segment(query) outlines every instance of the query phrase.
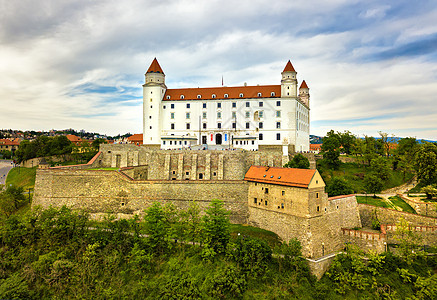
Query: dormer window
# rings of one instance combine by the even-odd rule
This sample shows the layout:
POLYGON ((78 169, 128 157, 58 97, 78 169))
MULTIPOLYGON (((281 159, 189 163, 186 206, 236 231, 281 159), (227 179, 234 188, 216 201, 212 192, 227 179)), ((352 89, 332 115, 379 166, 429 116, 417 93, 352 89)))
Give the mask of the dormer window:
POLYGON ((171 98, 169 94, 168 96, 167 94, 166 99, 170 99, 171 98))
POLYGON ((244 96, 243 93, 240 93, 239 96, 240 97, 242 98, 244 96))
POLYGON ((271 97, 274 97, 275 96, 275 92, 271 92, 271 97))
POLYGON ((263 175, 263 177, 266 177, 266 175, 263 175))
POLYGON ((258 97, 261 97, 262 95, 262 93, 258 93, 258 97))
POLYGON ((197 99, 201 99, 201 95, 197 95, 197 99))
POLYGON ((228 94, 224 94, 224 98, 228 98, 230 96, 228 94))
POLYGON ((184 95, 180 95, 180 99, 184 99, 184 95))
POLYGON ((212 98, 216 98, 216 95, 214 94, 212 94, 212 98))

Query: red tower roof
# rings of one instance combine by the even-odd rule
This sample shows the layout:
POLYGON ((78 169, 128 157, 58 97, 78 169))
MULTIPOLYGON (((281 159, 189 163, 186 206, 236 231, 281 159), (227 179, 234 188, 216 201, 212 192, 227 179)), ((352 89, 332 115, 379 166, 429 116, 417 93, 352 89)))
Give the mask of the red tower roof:
POLYGON ((164 74, 164 73, 158 62, 156 58, 155 57, 151 64, 146 73, 159 73, 164 74))
POLYGON ((307 88, 308 90, 308 87, 305 81, 304 79, 300 87, 301 88, 307 88))
POLYGON ((289 60, 286 65, 283 71, 284 72, 296 72, 290 61, 291 60, 289 60))

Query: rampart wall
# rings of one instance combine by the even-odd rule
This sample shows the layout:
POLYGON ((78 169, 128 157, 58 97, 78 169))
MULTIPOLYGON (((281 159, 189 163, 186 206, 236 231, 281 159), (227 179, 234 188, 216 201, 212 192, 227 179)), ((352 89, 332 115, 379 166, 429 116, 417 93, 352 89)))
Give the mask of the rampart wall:
POLYGON ((152 180, 134 181, 128 176, 116 171, 69 169, 38 169, 36 178, 35 191, 32 205, 39 205, 46 208, 50 206, 60 207, 64 205, 78 209, 84 209, 91 213, 97 213, 108 212, 128 214, 143 214, 144 210, 156 201, 173 203, 177 208, 186 208, 193 199, 198 203, 201 209, 206 208, 212 199, 219 199, 223 200, 227 209, 231 211, 230 222, 241 223, 246 223, 248 216, 247 200, 248 186, 245 181, 223 181, 213 180, 200 182, 176 180, 177 181, 152 180))
POLYGON ((426 202, 420 201, 407 197, 403 196, 401 193, 397 195, 401 198, 415 210, 418 214, 426 216, 437 217, 437 203, 426 202))
POLYGON ((277 211, 266 210, 255 206, 249 206, 249 224, 272 231, 278 234, 283 240, 287 241, 293 238, 297 238, 301 243, 304 256, 309 257, 317 257, 343 249, 344 245, 343 235, 341 229, 342 227, 347 228, 360 227, 361 223, 355 196, 348 196, 344 197, 336 197, 328 200, 329 204, 326 211, 322 214, 314 217, 299 217, 277 211))
POLYGON ((386 244, 383 244, 386 242, 387 238, 386 234, 381 233, 377 232, 373 232, 364 230, 357 230, 349 228, 342 228, 342 232, 344 239, 344 243, 351 243, 358 246, 361 249, 367 251, 372 250, 378 252, 376 253, 381 253, 385 251, 386 244))
POLYGON ((398 211, 393 209, 378 207, 366 204, 358 204, 362 225, 364 227, 372 228, 372 219, 376 216, 381 224, 394 224, 398 223, 400 218, 402 217, 411 224, 416 226, 420 225, 437 226, 437 218, 433 217, 425 216, 420 215, 411 213, 398 211))

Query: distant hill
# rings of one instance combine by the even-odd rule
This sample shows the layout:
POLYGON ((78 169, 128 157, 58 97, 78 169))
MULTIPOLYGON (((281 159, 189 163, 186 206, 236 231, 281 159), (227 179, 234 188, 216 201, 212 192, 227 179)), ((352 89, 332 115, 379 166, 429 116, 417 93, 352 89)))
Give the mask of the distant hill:
MULTIPOLYGON (((323 137, 314 135, 310 135, 309 140, 310 140, 310 144, 322 144, 323 142, 323 137)), ((388 137, 389 142, 392 143, 398 143, 399 140, 403 138, 404 137, 388 137)), ((434 143, 436 143, 436 141, 430 140, 421 139, 417 139, 419 143, 429 142, 434 143)), ((376 139, 381 139, 381 137, 373 137, 376 139)), ((364 139, 364 137, 359 137, 362 139, 364 139)))

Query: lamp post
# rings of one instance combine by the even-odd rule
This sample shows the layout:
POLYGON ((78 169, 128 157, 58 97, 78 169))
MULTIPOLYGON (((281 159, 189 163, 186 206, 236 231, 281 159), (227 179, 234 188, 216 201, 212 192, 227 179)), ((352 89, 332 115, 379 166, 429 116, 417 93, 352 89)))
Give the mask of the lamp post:
POLYGON ((384 242, 384 247, 386 253, 387 251, 387 242, 384 242))

